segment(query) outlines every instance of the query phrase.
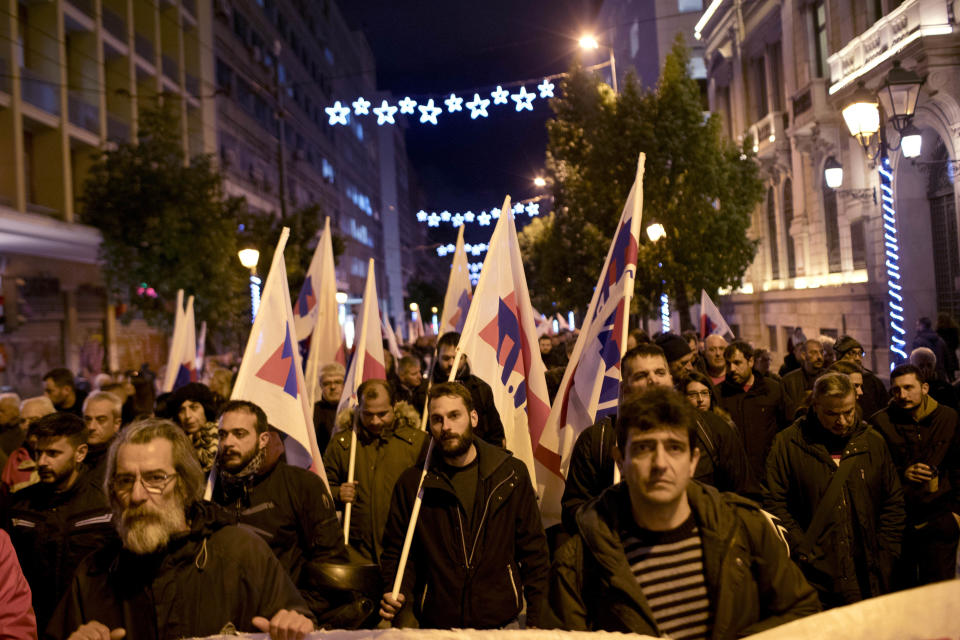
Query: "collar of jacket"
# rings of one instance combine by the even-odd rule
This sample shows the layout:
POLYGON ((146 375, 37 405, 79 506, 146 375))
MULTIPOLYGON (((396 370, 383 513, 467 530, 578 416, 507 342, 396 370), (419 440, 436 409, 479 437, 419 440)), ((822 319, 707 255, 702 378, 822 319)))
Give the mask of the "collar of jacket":
POLYGON ((915 414, 910 410, 906 410, 897 405, 892 399, 889 402, 887 410, 891 420, 895 424, 919 424, 928 418, 939 408, 939 404, 933 397, 926 395, 923 402, 915 414))
POLYGON ((750 389, 744 390, 744 385, 737 384, 726 378, 720 386, 721 395, 726 397, 742 393, 753 396, 762 394, 767 392, 767 388, 766 375, 753 368, 752 372, 754 380, 753 384, 750 389))
MULTIPOLYGON (((394 422, 391 428, 382 432, 377 437, 369 433, 361 426, 358 432, 358 440, 362 443, 366 444, 378 438, 382 441, 387 441, 391 436, 405 441, 409 444, 413 444, 416 437, 414 431, 420 431, 420 415, 409 403, 402 401, 393 404, 394 422)), ((349 431, 352 427, 356 409, 348 408, 339 413, 336 420, 337 430, 335 437, 345 449, 349 449, 350 445, 349 431)))
MULTIPOLYGON (((826 447, 817 441, 819 433, 825 432, 825 428, 821 425, 812 406, 800 421, 801 446, 811 453, 823 459, 832 463, 832 459, 826 447)), ((861 420, 859 415, 847 443, 844 447, 841 458, 844 459, 850 456, 867 452, 869 448, 867 439, 865 436, 870 424, 861 420)))
MULTIPOLYGON (((610 586, 629 596, 652 629, 658 629, 651 609, 627 561, 619 532, 631 525, 633 520, 629 491, 625 481, 609 488, 582 508, 575 517, 584 546, 610 576, 610 586)), ((724 501, 716 489, 691 480, 687 487, 687 497, 702 540, 704 573, 712 607, 716 610, 720 586, 719 579, 724 558, 736 532, 736 520, 732 508, 724 508, 724 501)), ((749 504, 746 500, 737 497, 736 500, 749 504)))
MULTIPOLYGON (((455 381, 462 382, 471 376, 471 369, 469 363, 461 361, 461 365, 455 378, 455 381)), ((433 376, 433 383, 449 382, 449 373, 443 373, 439 367, 434 367, 433 376)))

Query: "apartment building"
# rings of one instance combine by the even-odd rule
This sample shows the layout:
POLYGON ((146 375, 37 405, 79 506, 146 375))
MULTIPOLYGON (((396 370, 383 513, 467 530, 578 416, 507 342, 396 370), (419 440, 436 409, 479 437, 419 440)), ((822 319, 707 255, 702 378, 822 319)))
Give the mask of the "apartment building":
POLYGON ((134 367, 145 361, 159 361, 166 350, 166 340, 141 323, 118 330, 97 265, 100 233, 77 222, 76 200, 95 153, 111 142, 128 141, 136 135, 139 109, 163 93, 176 97, 181 113, 183 147, 191 155, 215 150, 213 102, 205 97, 203 87, 213 86, 209 4, 192 0, 6 0, 0 4, 0 195, 0 330, 0 382, 33 391, 42 386, 39 378, 47 369, 65 364, 74 371, 98 372, 105 358, 110 368, 134 367))
POLYGON ((864 344, 866 365, 882 374, 901 357, 896 350, 909 350, 918 316, 936 317, 938 311, 960 316, 960 242, 957 235, 955 172, 960 130, 960 39, 957 22, 960 3, 937 0, 874 0, 852 3, 835 0, 715 0, 706 7, 695 29, 704 43, 710 108, 720 116, 725 133, 736 141, 752 140, 766 188, 766 198, 754 213, 750 234, 761 241, 758 253, 739 290, 723 298, 723 309, 743 337, 784 357, 788 338, 797 326, 808 336, 852 334, 864 344), (908 159, 899 147, 899 134, 886 122, 890 171, 883 168, 874 143, 866 152, 848 130, 841 113, 860 86, 875 96, 895 62, 925 78, 913 123, 922 131, 922 156, 908 159), (833 160, 844 168, 842 186, 830 188, 823 171, 833 160))

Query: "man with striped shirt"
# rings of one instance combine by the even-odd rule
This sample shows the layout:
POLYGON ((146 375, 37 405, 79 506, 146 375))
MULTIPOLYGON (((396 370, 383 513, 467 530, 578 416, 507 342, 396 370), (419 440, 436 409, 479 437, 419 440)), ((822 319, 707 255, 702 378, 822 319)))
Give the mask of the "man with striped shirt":
POLYGON ((617 416, 615 458, 625 481, 608 489, 576 513, 577 534, 557 551, 550 582, 548 622, 569 630, 609 630, 675 638, 729 638, 754 633, 820 610, 816 594, 790 559, 785 541, 771 520, 755 503, 730 493, 723 493, 692 480, 700 454, 694 443, 695 419, 692 407, 675 390, 654 387, 625 400, 617 416))

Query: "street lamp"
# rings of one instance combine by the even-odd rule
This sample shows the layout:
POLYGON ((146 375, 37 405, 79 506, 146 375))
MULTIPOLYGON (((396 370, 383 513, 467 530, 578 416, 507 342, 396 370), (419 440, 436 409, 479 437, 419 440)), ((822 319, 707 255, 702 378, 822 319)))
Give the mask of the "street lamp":
POLYGON ((585 50, 596 50, 602 47, 608 51, 609 55, 609 59, 608 64, 611 69, 611 85, 615 94, 618 94, 618 85, 615 62, 614 48, 600 44, 596 37, 591 34, 585 34, 579 38, 578 43, 580 47, 585 50))
POLYGON ((666 235, 665 229, 661 223, 653 223, 647 227, 646 232, 649 238, 652 242, 656 243, 662 238, 666 235))
POLYGON ((260 302, 260 288, 261 280, 257 275, 257 267, 260 253, 256 248, 248 247, 238 251, 238 257, 243 267, 250 269, 250 275, 251 315, 251 321, 254 320, 258 311, 260 302))
POLYGON ((835 190, 841 186, 843 177, 843 169, 841 164, 836 160, 835 156, 830 156, 826 161, 824 169, 825 180, 828 187, 835 190))
POLYGON ((546 179, 542 176, 536 176, 533 181, 534 185, 539 188, 542 188, 546 186, 546 179))

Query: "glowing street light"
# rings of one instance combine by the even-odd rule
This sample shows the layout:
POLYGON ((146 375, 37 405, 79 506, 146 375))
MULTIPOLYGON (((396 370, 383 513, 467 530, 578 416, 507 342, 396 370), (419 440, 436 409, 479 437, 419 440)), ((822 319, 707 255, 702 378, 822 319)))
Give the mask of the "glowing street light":
POLYGON ((653 223, 647 227, 646 232, 650 240, 655 243, 659 241, 662 238, 666 236, 665 227, 660 223, 653 223))
POLYGON ((258 263, 260 252, 255 248, 245 248, 238 251, 238 257, 243 267, 256 271, 255 270, 258 263))
POLYGON ((602 48, 606 49, 609 54, 609 59, 608 64, 611 70, 611 85, 615 94, 618 94, 618 85, 615 62, 615 57, 613 48, 601 44, 593 34, 584 34, 579 38, 578 43, 580 47, 585 50, 596 50, 602 48))
POLYGON ((546 186, 546 179, 542 176, 536 176, 533 181, 534 185, 539 188, 542 188, 546 186))
POLYGON ((347 293, 339 290, 336 294, 336 300, 338 304, 344 304, 348 301, 348 297, 349 297, 347 293))
POLYGON ((582 35, 578 41, 579 46, 584 49, 591 50, 595 50, 599 48, 599 43, 593 35, 589 34, 582 35))

